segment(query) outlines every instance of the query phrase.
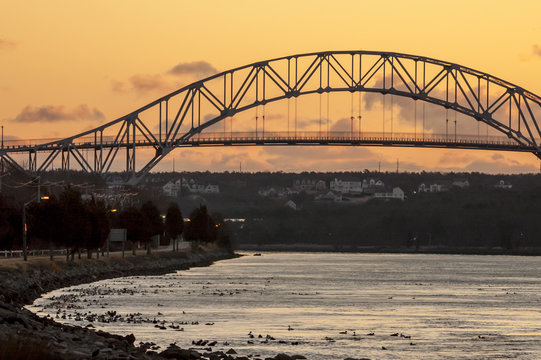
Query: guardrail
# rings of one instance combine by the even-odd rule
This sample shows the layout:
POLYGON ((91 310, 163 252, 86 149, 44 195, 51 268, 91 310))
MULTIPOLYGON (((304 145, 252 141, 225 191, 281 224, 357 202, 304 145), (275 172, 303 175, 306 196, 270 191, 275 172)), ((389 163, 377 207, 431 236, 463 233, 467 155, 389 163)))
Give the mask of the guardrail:
MULTIPOLYGON (((9 258, 22 258, 23 256, 23 251, 21 250, 0 250, 0 257, 9 258)), ((27 252, 28 256, 47 256, 51 253, 49 249, 43 250, 44 249, 40 250, 28 250, 27 252)), ((66 253, 66 249, 56 249, 52 251, 54 255, 65 255, 66 253)))

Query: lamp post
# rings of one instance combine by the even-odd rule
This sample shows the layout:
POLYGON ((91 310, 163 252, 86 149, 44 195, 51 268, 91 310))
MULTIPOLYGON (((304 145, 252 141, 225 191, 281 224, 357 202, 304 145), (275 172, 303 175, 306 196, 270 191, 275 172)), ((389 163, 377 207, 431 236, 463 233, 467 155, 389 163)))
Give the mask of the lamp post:
MULTIPOLYGON (((27 261, 27 233, 26 212, 26 207, 33 202, 35 201, 31 200, 23 204, 23 212, 22 216, 23 230, 23 257, 24 261, 27 261)), ((41 197, 38 197, 38 202, 41 200, 48 200, 50 196, 45 196, 41 197)))

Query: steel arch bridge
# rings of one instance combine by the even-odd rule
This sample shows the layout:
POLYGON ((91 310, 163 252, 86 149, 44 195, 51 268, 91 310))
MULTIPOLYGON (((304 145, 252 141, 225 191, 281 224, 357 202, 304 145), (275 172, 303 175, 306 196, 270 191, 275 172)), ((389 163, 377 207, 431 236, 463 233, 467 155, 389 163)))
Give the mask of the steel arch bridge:
POLYGON ((355 145, 412 146, 481 149, 530 152, 541 159, 541 97, 520 87, 489 74, 453 63, 425 57, 391 52, 367 51, 328 51, 294 55, 254 63, 226 71, 195 82, 160 98, 124 116, 93 129, 66 138, 41 142, 14 142, 2 147, 0 154, 3 161, 24 172, 37 175, 51 168, 54 161, 61 159, 61 168, 65 170, 77 167, 87 172, 105 175, 110 172, 113 162, 122 162, 130 183, 135 184, 176 147, 231 145, 355 145), (334 92, 361 92, 400 96, 433 104, 465 115, 472 121, 485 124, 496 131, 500 136, 485 137, 468 135, 431 134, 379 132, 362 132, 360 112, 358 131, 342 132, 318 131, 306 132, 265 132, 265 115, 255 121, 255 132, 236 133, 223 131, 210 132, 213 126, 248 110, 282 100, 313 94, 327 94, 334 92), (136 153, 139 148, 153 149, 153 157, 140 168, 136 168, 136 153), (25 166, 16 161, 16 156, 24 158, 25 166))

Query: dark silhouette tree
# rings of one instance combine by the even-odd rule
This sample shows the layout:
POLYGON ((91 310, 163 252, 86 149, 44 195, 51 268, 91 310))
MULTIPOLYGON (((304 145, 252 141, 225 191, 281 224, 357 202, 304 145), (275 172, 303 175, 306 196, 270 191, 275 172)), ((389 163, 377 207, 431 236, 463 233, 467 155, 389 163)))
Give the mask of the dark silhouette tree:
POLYGON ((59 240, 60 244, 66 248, 66 252, 67 260, 71 252, 73 260, 74 253, 84 244, 89 244, 92 231, 92 225, 89 216, 89 212, 87 207, 82 201, 80 193, 69 186, 67 186, 59 197, 59 201, 62 211, 62 216, 64 224, 63 229, 63 235, 59 240))
POLYGON ((136 247, 138 242, 144 243, 148 241, 151 235, 150 229, 150 225, 147 219, 140 210, 134 207, 130 207, 123 210, 118 214, 118 218, 119 226, 126 229, 127 233, 127 240, 132 243, 132 251, 135 256, 136 251, 136 247))
POLYGON ((184 229, 184 223, 181 211, 176 203, 171 203, 167 210, 165 222, 165 231, 166 235, 173 243, 173 250, 176 249, 178 238, 182 233, 184 229))
POLYGON ((147 252, 149 255, 151 251, 150 236, 159 235, 160 237, 163 233, 164 229, 163 221, 158 208, 157 208, 152 201, 146 201, 141 208, 141 212, 146 219, 149 226, 149 230, 150 234, 149 238, 146 243, 147 248, 147 252))
POLYGON ((3 205, 0 209, 0 249, 11 250, 15 249, 20 247, 22 243, 22 216, 21 212, 13 207, 3 205))
POLYGON ((190 215, 190 219, 186 227, 185 236, 188 241, 200 241, 206 243, 211 242, 216 240, 216 225, 214 221, 210 215, 209 217, 208 211, 206 206, 200 204, 200 207, 193 210, 190 215))
POLYGON ((53 195, 47 200, 29 204, 27 208, 27 222, 28 232, 30 237, 36 237, 49 244, 50 255, 50 259, 53 260, 53 251, 54 247, 60 245, 65 235, 64 211, 59 201, 53 195))
POLYGON ((90 235, 87 239, 86 245, 88 258, 91 258, 91 250, 102 248, 105 244, 110 231, 110 223, 107 214, 107 210, 103 202, 97 201, 93 198, 86 204, 87 212, 91 227, 90 235))
POLYGON ((217 245, 225 249, 232 249, 232 232, 230 226, 225 221, 224 217, 219 213, 212 214, 212 218, 215 224, 216 232, 216 238, 215 240, 217 245))

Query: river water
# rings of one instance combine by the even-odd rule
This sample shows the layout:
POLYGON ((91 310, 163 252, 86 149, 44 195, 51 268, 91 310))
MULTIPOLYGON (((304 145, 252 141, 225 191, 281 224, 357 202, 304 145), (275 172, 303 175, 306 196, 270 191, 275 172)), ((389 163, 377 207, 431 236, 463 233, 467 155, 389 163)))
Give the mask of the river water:
POLYGON ((138 341, 154 342, 163 349, 173 342, 182 347, 196 347, 191 342, 202 339, 219 342, 212 350, 235 349, 239 354, 269 356, 280 352, 303 355, 310 359, 343 359, 347 357, 366 357, 374 359, 541 359, 541 260, 537 257, 438 255, 303 253, 264 253, 260 256, 247 255, 240 258, 222 261, 205 268, 195 268, 163 276, 140 276, 107 280, 53 291, 38 299, 30 308, 39 314, 57 317, 57 321, 85 326, 90 321, 75 319, 75 313, 100 314, 115 310, 121 317, 115 322, 103 323, 90 318, 95 328, 122 335, 133 333, 138 341), (130 313, 138 313, 133 318, 140 323, 126 322, 130 313))

